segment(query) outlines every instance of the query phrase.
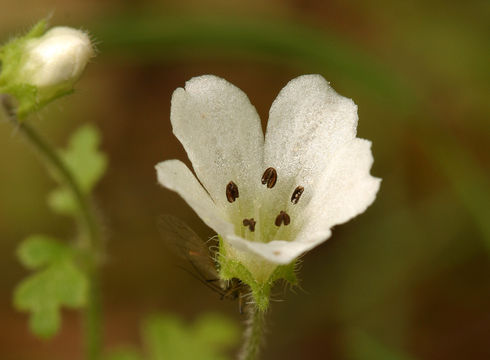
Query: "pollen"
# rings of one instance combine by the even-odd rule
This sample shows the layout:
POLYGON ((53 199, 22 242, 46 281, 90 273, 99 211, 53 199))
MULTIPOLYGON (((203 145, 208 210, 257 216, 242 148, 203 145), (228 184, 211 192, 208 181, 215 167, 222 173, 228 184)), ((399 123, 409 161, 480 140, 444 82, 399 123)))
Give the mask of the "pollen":
POLYGON ((284 211, 280 211, 275 220, 275 225, 279 227, 282 223, 283 224, 286 226, 290 224, 290 216, 284 211))
POLYGON ((232 181, 231 181, 227 184, 226 189, 226 197, 228 201, 228 202, 233 203, 238 197, 239 199, 239 191, 237 185, 232 181))
POLYGON ((243 224, 244 226, 248 226, 250 231, 254 233, 256 221, 252 218, 249 219, 245 219, 243 220, 243 224))
POLYGON ((301 196, 304 191, 304 187, 300 186, 297 186, 293 192, 291 197, 291 201, 293 204, 297 204, 301 196))
POLYGON ((272 167, 268 167, 263 174, 261 181, 263 185, 267 185, 267 188, 273 188, 275 185, 277 181, 277 171, 272 167))

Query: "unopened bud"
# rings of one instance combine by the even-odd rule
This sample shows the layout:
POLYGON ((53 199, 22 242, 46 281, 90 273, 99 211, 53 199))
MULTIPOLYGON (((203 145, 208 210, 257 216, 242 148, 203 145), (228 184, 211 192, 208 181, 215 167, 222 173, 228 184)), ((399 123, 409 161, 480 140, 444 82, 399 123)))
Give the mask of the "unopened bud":
POLYGON ((8 93, 17 100, 17 115, 20 117, 37 110, 54 99, 71 92, 75 83, 81 75, 90 58, 94 56, 94 50, 89 36, 83 31, 67 27, 55 27, 45 32, 45 22, 40 22, 25 36, 12 40, 0 49, 0 60, 2 64, 0 75, 0 93, 8 93))
POLYGON ((20 70, 21 79, 24 83, 28 83, 40 88, 44 88, 56 86, 66 83, 70 86, 80 77, 87 63, 94 54, 90 39, 87 34, 82 31, 67 27, 55 27, 46 32, 44 35, 38 38, 29 40, 25 45, 24 61, 20 70))

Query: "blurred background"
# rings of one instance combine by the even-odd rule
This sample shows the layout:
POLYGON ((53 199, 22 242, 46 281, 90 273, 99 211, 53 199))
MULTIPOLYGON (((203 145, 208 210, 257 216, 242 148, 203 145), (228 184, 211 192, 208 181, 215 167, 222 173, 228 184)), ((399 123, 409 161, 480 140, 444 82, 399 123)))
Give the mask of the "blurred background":
MULTIPOLYGON (((489 1, 368 1, 314 0, 228 1, 170 0, 166 1, 92 0, 4 0, 0 17, 0 42, 24 31, 41 18, 52 13, 51 25, 69 25, 89 30, 98 44, 99 54, 88 67, 75 94, 54 103, 30 121, 57 146, 65 146, 70 133, 84 122, 92 122, 103 132, 103 147, 110 159, 109 172, 96 189, 96 200, 106 229, 108 254, 103 270, 106 348, 124 344, 139 346, 141 320, 154 311, 177 314, 190 323, 203 311, 221 311, 241 326, 236 303, 225 301, 179 268, 159 236, 156 226, 157 215, 170 212, 186 221, 203 237, 214 235, 178 196, 158 186, 153 166, 163 159, 187 159, 184 150, 171 133, 169 118, 171 93, 193 76, 211 73, 225 78, 245 91, 266 124, 269 107, 280 89, 292 78, 305 73, 321 73, 339 93, 353 99, 360 106, 358 136, 372 140, 375 162, 371 174, 384 179, 376 202, 360 217, 336 228, 331 239, 305 256, 300 273, 301 288, 294 292, 276 289, 272 303, 265 359, 490 359, 490 171, 489 1)), ((30 233, 46 233, 68 238, 75 235, 72 222, 49 211, 45 197, 55 184, 9 124, 0 122, 0 358, 4 360, 81 359, 80 321, 75 311, 64 312, 62 332, 51 341, 41 341, 29 334, 26 315, 15 311, 10 301, 13 288, 27 273, 15 259, 15 246, 30 233)))

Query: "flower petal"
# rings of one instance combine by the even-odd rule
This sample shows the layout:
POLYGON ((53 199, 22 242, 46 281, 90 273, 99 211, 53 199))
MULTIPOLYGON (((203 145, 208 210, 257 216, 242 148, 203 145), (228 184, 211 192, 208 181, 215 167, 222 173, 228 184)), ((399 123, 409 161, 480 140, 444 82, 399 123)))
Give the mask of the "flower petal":
POLYGON ((273 263, 282 264, 288 264, 301 255, 327 239, 331 234, 329 229, 321 229, 321 231, 316 233, 312 233, 307 237, 298 238, 294 241, 274 240, 268 243, 252 242, 235 235, 231 235, 226 237, 227 242, 239 250, 251 252, 273 263))
POLYGON ((178 193, 193 209, 204 222, 207 225, 213 229, 218 233, 229 233, 233 231, 233 226, 228 222, 221 210, 217 207, 208 194, 187 166, 182 162, 178 160, 167 160, 156 165, 157 174, 159 183, 165 187, 178 193))
POLYGON ((358 118, 357 113, 357 106, 349 99, 338 95, 325 79, 319 75, 304 75, 290 81, 281 91, 271 107, 265 140, 264 167, 270 166, 275 167, 278 173, 278 183, 282 188, 281 192, 289 192, 298 185, 304 186, 306 190, 314 181, 317 175, 322 172, 327 163, 344 144, 355 138, 358 118), (280 184, 281 177, 287 179, 280 184))
POLYGON ((380 179, 371 176, 369 172, 373 162, 373 158, 370 150, 371 142, 356 138, 340 149, 327 166, 314 185, 310 202, 304 207, 302 212, 297 213, 299 217, 291 219, 291 226, 300 229, 293 241, 286 241, 277 239, 267 243, 251 242, 236 236, 226 236, 227 240, 239 250, 248 250, 272 262, 283 264, 287 264, 305 252, 317 246, 329 238, 331 234, 331 228, 335 225, 340 224, 365 211, 368 206, 373 202, 380 185, 380 179))
POLYGON ((252 200, 255 187, 260 183, 260 168, 263 157, 263 136, 260 119, 255 109, 245 94, 239 89, 225 80, 216 76, 206 75, 191 79, 186 84, 185 88, 176 89, 172 97, 171 118, 174 133, 183 145, 198 177, 216 204, 226 209, 230 205, 227 201, 225 193, 226 186, 229 181, 236 182, 242 199, 248 198, 252 200))
POLYGON ((381 180, 370 175, 370 171, 373 161, 371 150, 371 142, 367 140, 356 138, 339 150, 336 155, 329 163, 319 176, 313 187, 310 201, 301 212, 302 229, 296 238, 300 239, 309 237, 309 233, 317 233, 324 229, 329 229, 335 225, 343 223, 363 212, 375 199, 381 180))

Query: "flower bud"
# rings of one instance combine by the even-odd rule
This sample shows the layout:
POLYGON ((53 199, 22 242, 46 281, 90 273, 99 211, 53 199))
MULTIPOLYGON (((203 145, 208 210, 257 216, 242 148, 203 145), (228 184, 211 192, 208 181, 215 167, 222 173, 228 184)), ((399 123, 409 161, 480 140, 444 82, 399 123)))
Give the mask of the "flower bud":
POLYGON ((94 56, 94 51, 89 37, 85 32, 67 27, 55 27, 45 32, 46 24, 42 21, 31 30, 27 35, 13 40, 0 49, 0 60, 2 65, 0 75, 0 93, 6 93, 12 95, 17 101, 17 117, 22 117, 40 108, 51 101, 72 91, 75 83, 79 78, 90 58, 94 56))
POLYGON ((43 36, 28 41, 25 46, 25 60, 21 69, 21 78, 25 83, 29 83, 39 88, 47 88, 60 85, 64 83, 70 86, 80 77, 88 61, 93 55, 93 49, 89 38, 85 32, 67 27, 55 27, 46 32, 43 36))

